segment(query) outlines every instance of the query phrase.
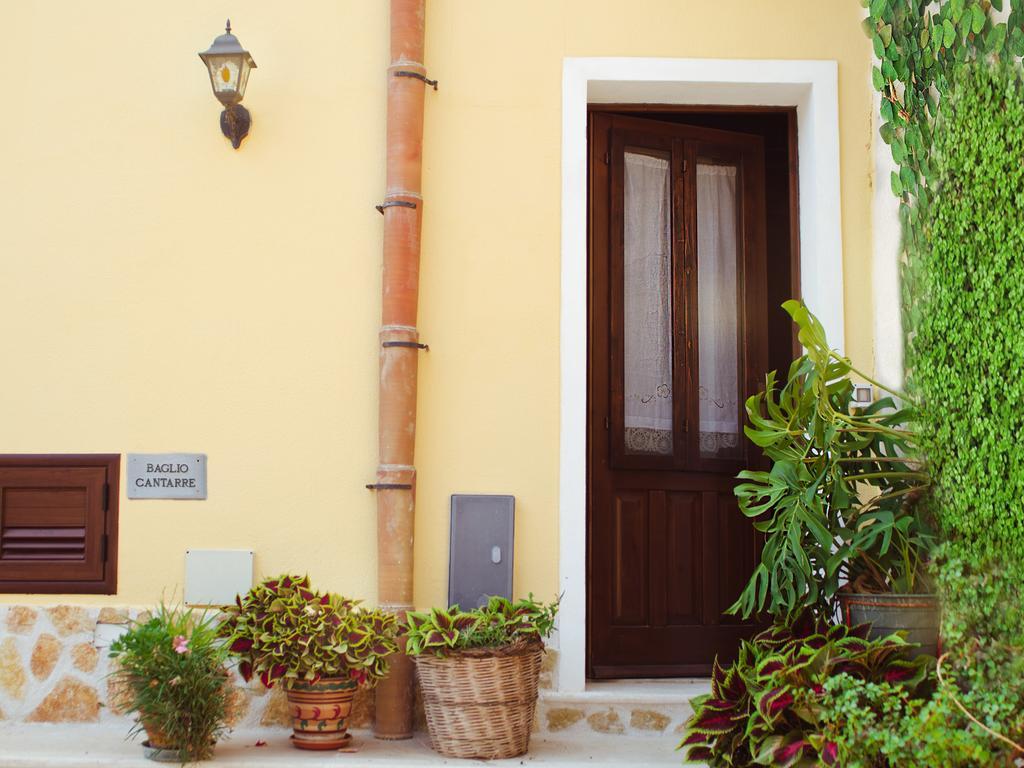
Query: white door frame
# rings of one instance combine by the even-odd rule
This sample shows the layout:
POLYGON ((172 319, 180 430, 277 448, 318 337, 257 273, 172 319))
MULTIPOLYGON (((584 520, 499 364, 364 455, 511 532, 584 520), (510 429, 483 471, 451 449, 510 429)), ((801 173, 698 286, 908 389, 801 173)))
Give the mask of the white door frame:
POLYGON ((562 200, 560 361, 561 385, 559 534, 561 607, 558 636, 557 688, 565 693, 585 690, 586 636, 587 284, 587 105, 594 103, 627 103, 753 105, 795 106, 798 113, 800 272, 802 296, 824 325, 830 339, 841 347, 844 338, 837 63, 831 61, 625 58, 566 58, 563 63, 562 120, 562 200))

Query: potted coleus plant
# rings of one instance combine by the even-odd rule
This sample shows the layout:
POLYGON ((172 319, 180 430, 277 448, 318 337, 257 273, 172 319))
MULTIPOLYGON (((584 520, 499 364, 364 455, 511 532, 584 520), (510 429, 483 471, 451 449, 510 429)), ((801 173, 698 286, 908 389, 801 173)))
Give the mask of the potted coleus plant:
POLYGON ((279 683, 284 684, 293 720, 293 742, 297 748, 315 750, 337 749, 348 743, 347 722, 356 690, 360 685, 373 686, 387 673, 386 657, 397 649, 395 617, 389 613, 359 607, 359 602, 312 589, 308 576, 285 575, 262 582, 225 609, 227 616, 219 629, 231 653, 239 659, 239 672, 246 681, 256 676, 268 689, 279 683))
POLYGON ((897 635, 870 639, 867 626, 829 625, 808 611, 788 621, 780 621, 741 645, 736 660, 724 667, 714 664, 710 693, 692 700, 694 713, 685 724, 685 735, 678 749, 686 749, 686 761, 717 767, 750 768, 757 766, 838 766, 839 745, 831 738, 826 704, 830 682, 843 678, 870 683, 884 683, 912 696, 926 679, 929 659, 913 656, 913 647, 897 635))
POLYGON ((777 388, 774 371, 767 375, 765 391, 748 399, 746 436, 761 448, 772 465, 769 471, 744 471, 738 476, 746 481, 735 488, 741 509, 766 536, 760 563, 732 610, 747 617, 765 610, 779 617, 806 608, 830 619, 839 609, 848 624, 873 623, 875 635, 887 635, 896 629, 909 629, 908 639, 922 646, 922 652, 935 653, 938 629, 938 603, 929 588, 926 569, 935 541, 921 501, 929 486, 914 428, 915 411, 904 396, 887 389, 853 367, 850 361, 830 348, 823 327, 802 302, 788 301, 783 306, 799 327, 799 339, 806 352, 791 365, 786 383, 777 388), (852 401, 851 373, 900 398, 901 405, 890 395, 862 408, 852 401))
POLYGON ((212 756, 215 742, 225 732, 231 694, 226 648, 218 638, 216 620, 184 608, 160 605, 150 619, 132 624, 125 633, 111 643, 108 654, 113 661, 112 681, 120 703, 138 718, 131 735, 143 731, 148 735, 144 745, 146 756, 154 760, 187 762, 206 759, 212 756))
POLYGON ((415 659, 432 747, 448 757, 492 759, 513 757, 527 752, 534 715, 545 639, 551 632, 559 603, 544 605, 531 597, 514 602, 493 596, 484 607, 464 612, 457 605, 447 610, 435 608, 427 612, 408 612, 403 629, 407 637, 406 652, 415 659))

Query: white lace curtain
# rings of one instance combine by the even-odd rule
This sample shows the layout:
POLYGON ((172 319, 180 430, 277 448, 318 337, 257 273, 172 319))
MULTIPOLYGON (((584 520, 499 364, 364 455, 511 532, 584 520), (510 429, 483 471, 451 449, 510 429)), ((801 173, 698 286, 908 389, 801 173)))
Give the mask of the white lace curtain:
POLYGON ((735 455, 739 447, 739 312, 737 266, 738 259, 736 194, 737 170, 735 166, 697 164, 698 264, 699 424, 701 454, 707 456, 735 455))
MULTIPOLYGON (((671 177, 668 158, 626 151, 624 159, 624 235, 625 433, 626 450, 633 453, 670 454, 672 449, 673 410, 672 371, 672 328, 671 177)), ((697 175, 700 402, 700 438, 702 455, 717 456, 734 454, 739 444, 738 393, 738 309, 737 282, 736 167, 698 164, 697 175)))
POLYGON ((625 444, 628 452, 671 454, 673 417, 672 399, 671 230, 671 195, 669 161, 665 158, 626 151, 624 158, 624 335, 625 444))

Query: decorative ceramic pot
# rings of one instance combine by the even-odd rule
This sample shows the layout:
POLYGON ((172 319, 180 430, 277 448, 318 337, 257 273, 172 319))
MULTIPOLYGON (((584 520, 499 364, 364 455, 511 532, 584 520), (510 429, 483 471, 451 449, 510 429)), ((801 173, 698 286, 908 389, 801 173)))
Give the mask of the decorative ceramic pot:
POLYGON ((913 652, 914 656, 925 654, 937 657, 940 625, 940 607, 938 597, 933 594, 863 594, 839 593, 843 620, 849 625, 871 623, 870 638, 884 637, 898 631, 904 631, 906 640, 921 646, 913 652))
POLYGON ((297 748, 311 750, 334 750, 345 746, 352 738, 347 732, 347 724, 358 682, 347 678, 324 678, 314 683, 300 680, 291 681, 286 690, 286 694, 293 723, 292 743, 297 748))

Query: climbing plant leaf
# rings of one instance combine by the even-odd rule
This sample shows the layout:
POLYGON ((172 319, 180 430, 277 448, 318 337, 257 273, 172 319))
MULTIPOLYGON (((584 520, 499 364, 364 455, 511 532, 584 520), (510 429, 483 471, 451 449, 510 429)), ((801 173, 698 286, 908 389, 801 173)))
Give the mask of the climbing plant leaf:
POLYGON ((880 91, 884 88, 885 82, 881 72, 876 66, 872 70, 872 81, 875 89, 880 91))
POLYGON ((981 33, 985 25, 987 18, 986 14, 979 5, 974 5, 972 8, 972 14, 971 31, 976 35, 981 33))
POLYGON ((949 19, 943 20, 943 38, 942 45, 948 49, 953 43, 956 37, 956 32, 953 24, 949 19))

